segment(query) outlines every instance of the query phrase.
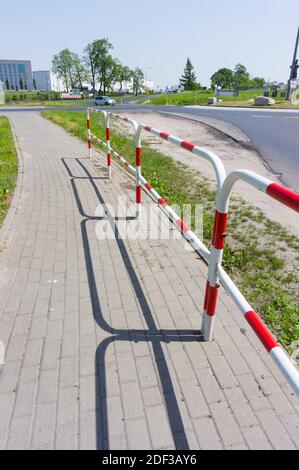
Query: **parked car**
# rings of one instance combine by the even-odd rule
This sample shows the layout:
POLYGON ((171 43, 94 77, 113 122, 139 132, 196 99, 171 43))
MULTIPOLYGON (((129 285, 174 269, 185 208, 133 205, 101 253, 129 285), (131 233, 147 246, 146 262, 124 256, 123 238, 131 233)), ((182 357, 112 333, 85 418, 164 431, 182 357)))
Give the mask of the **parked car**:
POLYGON ((117 102, 113 99, 107 96, 96 96, 94 100, 94 104, 97 106, 98 105, 113 105, 113 107, 116 103, 117 102))

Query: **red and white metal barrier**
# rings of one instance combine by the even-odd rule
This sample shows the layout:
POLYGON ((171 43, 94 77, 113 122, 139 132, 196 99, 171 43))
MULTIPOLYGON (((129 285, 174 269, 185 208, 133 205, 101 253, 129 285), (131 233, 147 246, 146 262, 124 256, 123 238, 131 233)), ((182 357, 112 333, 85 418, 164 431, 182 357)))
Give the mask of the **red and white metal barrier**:
MULTIPOLYGON (((158 205, 159 207, 167 216, 181 231, 183 236, 193 247, 206 262, 208 262, 210 254, 208 249, 198 238, 194 233, 187 225, 160 195, 144 177, 145 176, 141 175, 140 180, 141 185, 146 189, 148 193, 152 198, 158 205)), ((113 149, 111 147, 111 152, 130 172, 136 176, 136 168, 131 165, 127 160, 113 149)), ((97 137, 92 135, 92 138, 105 147, 105 143, 97 137)))
POLYGON ((218 273, 221 283, 232 298, 236 304, 239 310, 243 315, 257 336, 280 370, 292 388, 299 397, 299 373, 298 369, 294 364, 291 359, 280 346, 275 338, 251 306, 246 300, 234 283, 220 264, 217 268, 218 273))
MULTIPOLYGON (((163 211, 181 231, 184 237, 209 264, 205 294, 202 327, 202 332, 205 340, 209 342, 212 338, 218 291, 221 282, 234 301, 241 312, 295 392, 299 396, 299 373, 298 369, 247 301, 221 265, 226 234, 226 227, 230 195, 234 184, 238 180, 242 180, 262 191, 295 211, 299 212, 299 195, 249 170, 236 170, 226 176, 225 170, 222 162, 217 155, 189 142, 145 125, 139 124, 123 116, 107 113, 127 122, 134 123, 136 151, 136 169, 126 159, 111 148, 109 138, 109 148, 112 154, 118 158, 136 177, 136 204, 140 204, 139 191, 141 194, 140 184, 144 187, 163 211), (214 167, 217 183, 217 190, 216 207, 212 239, 211 253, 205 246, 168 204, 141 174, 141 134, 142 130, 164 139, 208 160, 214 167)), ((96 140, 104 146, 105 142, 90 133, 90 139, 96 140)), ((95 112, 102 112, 95 108, 95 112)))
MULTIPOLYGON (((229 277, 222 268, 221 264, 226 232, 226 224, 229 206, 230 197, 233 186, 238 180, 242 180, 250 185, 267 194, 293 210, 299 212, 299 195, 294 192, 259 175, 252 171, 242 169, 231 172, 223 182, 216 208, 213 238, 213 245, 209 265, 209 271, 213 280, 219 276, 222 283, 233 299, 241 312, 272 358, 297 394, 299 395, 299 373, 289 357, 279 345, 274 337, 260 318, 243 296, 229 277)), ((205 321, 205 333, 206 339, 210 339, 212 334, 211 321, 206 321, 209 316, 214 317, 215 296, 217 296, 210 286, 208 289, 207 300, 207 311, 205 321)))
MULTIPOLYGON (((138 124, 133 120, 119 115, 115 113, 109 113, 103 110, 92 108, 87 109, 88 116, 90 111, 102 113, 104 117, 106 136, 107 160, 108 176, 110 180, 111 176, 111 156, 110 133, 110 125, 109 116, 112 116, 124 121, 133 125, 135 138, 136 167, 136 218, 140 215, 142 195, 140 182, 141 180, 141 138, 140 131, 138 128, 138 124)), ((90 126, 90 120, 89 123, 90 126)))

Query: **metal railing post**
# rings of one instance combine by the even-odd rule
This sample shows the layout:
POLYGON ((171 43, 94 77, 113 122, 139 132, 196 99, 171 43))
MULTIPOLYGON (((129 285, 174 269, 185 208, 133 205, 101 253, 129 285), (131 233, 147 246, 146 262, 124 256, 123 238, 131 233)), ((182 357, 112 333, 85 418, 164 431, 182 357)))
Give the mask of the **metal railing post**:
POLYGON ((88 144, 89 156, 90 158, 92 154, 92 143, 91 138, 90 121, 90 113, 88 108, 87 111, 87 126, 88 140, 87 139, 88 144))
POLYGON ((218 290, 220 286, 217 270, 218 265, 221 265, 226 231, 227 213, 221 213, 216 206, 213 231, 211 253, 209 263, 204 302, 204 306, 201 330, 205 341, 212 341, 213 333, 214 320, 216 312, 216 307, 218 294, 218 290))
POLYGON ((108 178, 111 179, 111 155, 110 136, 110 130, 109 113, 107 112, 103 112, 104 116, 105 127, 106 133, 106 144, 107 162, 107 166, 108 178))
MULTIPOLYGON (((238 306, 239 309, 265 348, 285 377, 295 392, 299 397, 299 372, 286 353, 280 346, 275 338, 235 285, 225 272, 221 265, 221 257, 216 268, 221 281, 238 306)), ((238 180, 242 180, 293 210, 299 213, 299 194, 296 193, 252 171, 240 169, 233 171, 228 175, 223 183, 219 196, 217 208, 220 214, 227 214, 229 206, 230 197, 233 186, 238 180)), ((221 219, 218 224, 218 233, 222 232, 221 219)))
POLYGON ((136 159, 136 217, 139 217, 141 212, 142 193, 141 182, 141 136, 142 128, 143 127, 139 126, 135 129, 135 137, 136 159))

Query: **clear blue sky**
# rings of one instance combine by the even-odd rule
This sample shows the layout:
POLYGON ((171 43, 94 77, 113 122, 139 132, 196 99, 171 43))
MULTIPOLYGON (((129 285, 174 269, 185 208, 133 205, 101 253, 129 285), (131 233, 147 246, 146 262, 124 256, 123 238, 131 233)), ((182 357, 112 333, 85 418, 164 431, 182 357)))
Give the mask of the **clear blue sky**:
POLYGON ((241 62, 247 67, 251 75, 261 75, 270 80, 287 81, 299 19, 298 10, 298 0, 253 0, 246 2, 239 0, 214 1, 198 0, 153 0, 146 2, 139 0, 92 0, 88 1, 76 0, 51 0, 44 2, 37 0, 15 1, 3 1, 1 6, 0 47, 0 59, 31 59, 33 70, 50 69, 52 56, 64 48, 70 48, 73 52, 81 53, 86 44, 96 38, 108 37, 114 46, 113 55, 123 63, 132 67, 139 65, 143 70, 147 69, 147 78, 162 86, 177 83, 189 55, 194 66, 198 80, 204 85, 208 85, 210 76, 219 68, 225 66, 233 68, 236 63, 241 62))

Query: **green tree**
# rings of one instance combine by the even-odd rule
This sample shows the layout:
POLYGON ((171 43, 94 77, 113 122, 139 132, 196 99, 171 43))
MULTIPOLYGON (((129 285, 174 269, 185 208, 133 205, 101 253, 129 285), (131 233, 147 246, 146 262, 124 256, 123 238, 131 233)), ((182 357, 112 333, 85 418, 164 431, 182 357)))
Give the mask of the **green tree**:
POLYGON ((73 69, 74 65, 73 60, 73 55, 69 49, 64 49, 59 53, 54 56, 52 62, 52 68, 53 72, 57 74, 57 76, 63 80, 65 87, 66 91, 69 92, 69 89, 75 87, 74 78, 74 71, 73 69))
POLYGON ((235 67, 233 75, 234 83, 235 87, 238 88, 244 88, 249 87, 250 80, 248 71, 244 65, 240 63, 238 63, 235 67))
POLYGON ((24 83, 21 77, 19 81, 20 89, 23 90, 24 88, 24 83))
POLYGON ((100 88, 101 92, 105 95, 107 90, 111 88, 113 82, 115 62, 113 58, 110 54, 107 54, 102 56, 99 63, 99 67, 97 76, 100 84, 100 88))
POLYGON ((100 90, 106 93, 106 89, 111 85, 113 75, 112 73, 114 64, 114 60, 110 54, 110 50, 114 48, 107 38, 103 38, 101 39, 97 39, 88 44, 84 50, 85 54, 84 57, 84 61, 90 73, 91 79, 91 84, 94 92, 95 92, 96 80, 98 80, 100 85, 100 90))
POLYGON ((228 68, 221 68, 211 76, 211 82, 213 86, 217 85, 222 87, 223 88, 227 88, 232 86, 234 82, 234 74, 232 70, 228 68))
POLYGON ((94 42, 88 44, 85 48, 84 51, 85 55, 83 56, 83 60, 87 69, 89 72, 90 79, 93 93, 95 96, 96 88, 96 78, 97 66, 96 68, 97 52, 96 41, 92 41, 94 42))
POLYGON ((75 83, 76 87, 80 88, 81 92, 83 91, 83 82, 89 81, 89 74, 85 67, 84 66, 78 54, 72 53, 73 64, 72 65, 72 71, 73 79, 75 83))
POLYGON ((180 81, 181 86, 183 86, 185 91, 188 90, 194 90, 198 88, 196 77, 194 70, 194 68, 189 58, 188 58, 185 66, 183 75, 181 76, 180 81))
POLYGON ((133 72, 132 76, 133 80, 133 93, 137 96, 142 91, 144 84, 144 74, 142 70, 140 68, 136 67, 133 72))
POLYGON ((9 90, 10 88, 9 80, 7 78, 5 81, 6 89, 9 90))
POLYGON ((133 71, 127 66, 123 66, 120 62, 116 60, 115 63, 114 70, 114 74, 113 79, 114 77, 114 82, 119 84, 120 85, 119 92, 122 93, 123 85, 124 82, 127 82, 131 80, 133 75, 133 71))
POLYGON ((33 87, 35 91, 37 89, 36 82, 35 78, 33 78, 33 87))
POLYGON ((253 77, 250 81, 250 87, 253 88, 261 88, 259 89, 265 88, 266 84, 266 80, 262 77, 253 77))

